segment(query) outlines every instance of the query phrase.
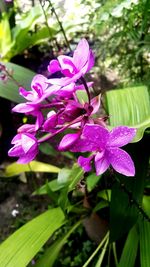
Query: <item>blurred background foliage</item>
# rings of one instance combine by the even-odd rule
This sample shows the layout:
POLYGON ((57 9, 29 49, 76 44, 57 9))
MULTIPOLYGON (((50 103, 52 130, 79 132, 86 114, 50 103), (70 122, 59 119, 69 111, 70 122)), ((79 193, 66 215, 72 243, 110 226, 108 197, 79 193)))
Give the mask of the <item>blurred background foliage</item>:
MULTIPOLYGON (((77 0, 71 1, 67 0, 53 1, 56 11, 62 23, 71 46, 74 48, 79 39, 84 36, 90 41, 91 47, 95 50, 96 58, 96 64, 95 71, 97 70, 98 74, 104 80, 103 74, 116 84, 120 83, 124 85, 141 83, 145 83, 149 84, 150 58, 150 23, 149 19, 150 13, 150 0, 111 0, 95 0, 91 1, 87 0, 77 0)), ((39 1, 14 1, 14 4, 8 3, 4 5, 2 0, 0 6, 3 11, 9 8, 9 13, 1 13, 0 34, 0 53, 3 60, 9 60, 18 55, 23 54, 27 58, 31 56, 28 50, 32 48, 37 49, 37 45, 42 44, 38 47, 39 53, 46 52, 49 57, 52 57, 58 53, 62 53, 61 49, 68 51, 58 23, 57 23, 49 1, 42 1, 40 6, 39 1), (46 22, 45 20, 46 13, 46 22)))

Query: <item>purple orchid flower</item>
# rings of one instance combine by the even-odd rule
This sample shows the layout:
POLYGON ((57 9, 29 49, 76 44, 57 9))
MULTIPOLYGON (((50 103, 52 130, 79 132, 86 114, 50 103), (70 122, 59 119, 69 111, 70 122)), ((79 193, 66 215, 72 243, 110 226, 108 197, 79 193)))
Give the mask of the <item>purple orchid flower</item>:
POLYGON ((73 57, 66 56, 62 55, 58 57, 58 60, 51 60, 48 66, 48 70, 50 73, 54 73, 60 70, 65 77, 58 79, 49 79, 49 83, 52 84, 63 86, 65 86, 73 82, 75 82, 80 78, 92 68, 94 64, 94 56, 92 51, 89 47, 88 43, 86 39, 82 39, 79 43, 76 49, 73 54, 73 57))
POLYGON ((14 144, 14 148, 13 146, 8 152, 8 155, 12 157, 19 157, 18 161, 17 162, 22 164, 28 163, 33 160, 36 156, 38 152, 38 144, 37 140, 32 134, 28 133, 18 133, 13 139, 11 143, 14 144))
POLYGON ((100 106, 100 96, 97 96, 91 100, 91 104, 90 105, 87 103, 80 103, 75 100, 71 100, 65 101, 65 102, 61 108, 60 107, 57 113, 53 110, 48 113, 47 116, 48 117, 46 121, 44 122, 43 129, 45 131, 52 132, 57 125, 60 126, 65 125, 63 124, 68 123, 73 121, 76 119, 80 118, 80 122, 72 124, 70 128, 79 128, 79 127, 82 123, 84 126, 85 122, 94 121, 89 116, 95 114, 98 110, 100 106))
POLYGON ((44 120, 44 117, 40 109, 41 105, 40 104, 36 104, 28 102, 26 103, 17 104, 12 110, 14 112, 23 113, 27 115, 31 115, 35 117, 36 117, 35 127, 35 131, 36 131, 41 127, 44 120))
POLYGON ((92 154, 87 158, 80 156, 78 160, 79 165, 87 172, 91 170, 91 162, 94 158, 95 164, 96 172, 97 176, 103 174, 107 170, 110 165, 118 172, 124 175, 129 176, 135 176, 135 169, 134 164, 131 158, 128 153, 119 148, 129 143, 134 137, 136 133, 136 129, 124 126, 120 126, 115 128, 110 132, 105 128, 99 125, 86 124, 80 137, 81 138, 76 138, 76 136, 71 136, 74 134, 70 134, 63 138, 60 144, 60 148, 64 147, 68 147, 69 141, 72 145, 70 149, 73 152, 92 152, 92 154))
POLYGON ((49 84, 47 82, 47 78, 42 75, 38 74, 39 75, 35 75, 31 83, 31 85, 32 91, 27 91, 25 88, 21 87, 19 88, 19 92, 21 96, 22 96, 26 99, 32 103, 36 104, 42 102, 44 100, 56 91, 60 89, 60 86, 49 86, 49 84))

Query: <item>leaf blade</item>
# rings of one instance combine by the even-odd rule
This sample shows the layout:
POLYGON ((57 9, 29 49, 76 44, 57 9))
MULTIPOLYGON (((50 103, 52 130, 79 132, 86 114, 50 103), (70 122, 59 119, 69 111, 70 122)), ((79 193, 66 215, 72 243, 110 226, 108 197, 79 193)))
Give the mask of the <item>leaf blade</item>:
POLYGON ((61 209, 60 208, 56 208, 47 211, 35 218, 34 219, 23 226, 13 234, 7 239, 4 241, 0 247, 0 257, 1 267, 15 267, 17 266, 21 267, 25 267, 36 254, 39 250, 53 233, 60 227, 63 225, 64 221, 64 215, 61 209))

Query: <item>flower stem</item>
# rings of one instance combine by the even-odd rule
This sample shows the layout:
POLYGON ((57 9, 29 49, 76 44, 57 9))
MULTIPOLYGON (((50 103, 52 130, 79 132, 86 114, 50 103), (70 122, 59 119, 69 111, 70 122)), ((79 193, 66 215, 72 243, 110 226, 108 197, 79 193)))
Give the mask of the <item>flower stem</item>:
POLYGON ((50 30, 47 17, 46 13, 44 9, 45 1, 44 1, 42 5, 42 1, 40 0, 39 0, 39 2, 41 6, 45 19, 45 23, 48 30, 49 36, 51 40, 52 35, 50 30))
POLYGON ((49 0, 48 1, 52 11, 52 14, 53 12, 59 25, 65 40, 66 44, 68 47, 70 51, 71 53, 72 51, 72 49, 71 48, 68 40, 64 29, 61 21, 60 21, 55 9, 53 6, 51 1, 49 0))
POLYGON ((86 81, 83 76, 80 78, 80 79, 84 86, 88 97, 88 101, 90 105, 91 98, 90 100, 90 95, 88 87, 86 81))
POLYGON ((76 123, 80 122, 83 117, 83 115, 81 115, 81 116, 72 121, 71 123, 66 125, 60 129, 56 131, 56 132, 52 134, 50 133, 42 137, 38 140, 38 143, 41 143, 46 141, 58 134, 62 132, 68 128, 72 125, 76 123))
POLYGON ((142 207, 143 206, 140 206, 138 202, 137 202, 133 196, 132 192, 129 190, 128 189, 124 184, 125 183, 122 183, 115 175, 115 179, 119 184, 123 191, 127 194, 129 198, 131 203, 136 207, 140 214, 142 214, 143 218, 147 220, 149 222, 150 222, 150 218, 145 212, 142 207))
POLYGON ((109 239, 109 232, 108 232, 103 239, 96 249, 86 262, 82 267, 87 267, 91 261, 102 247, 104 244, 106 245, 109 239))

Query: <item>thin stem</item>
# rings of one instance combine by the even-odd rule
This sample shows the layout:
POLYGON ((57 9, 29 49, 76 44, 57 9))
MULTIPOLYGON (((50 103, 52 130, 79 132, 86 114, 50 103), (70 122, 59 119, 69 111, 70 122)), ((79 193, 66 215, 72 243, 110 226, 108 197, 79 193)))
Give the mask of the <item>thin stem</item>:
POLYGON ((103 261, 103 259, 105 255, 107 246, 108 246, 109 240, 110 239, 107 239, 103 248, 102 247, 102 251, 98 260, 98 262, 97 262, 95 267, 101 267, 101 265, 103 261))
POLYGON ((48 108, 55 107, 59 106, 58 107, 62 106, 63 108, 64 104, 62 102, 59 102, 55 103, 44 104, 39 108, 43 109, 48 108))
POLYGON ((39 0, 39 1, 39 2, 41 6, 45 19, 45 23, 47 27, 49 34, 50 40, 52 35, 51 36, 51 32, 49 26, 47 17, 46 13, 44 9, 45 1, 43 1, 43 5, 41 0, 39 0))
POLYGON ((56 132, 52 134, 51 133, 46 135, 38 140, 38 143, 44 142, 48 140, 58 134, 62 132, 68 128, 70 126, 76 123, 80 122, 83 117, 83 115, 81 115, 81 116, 74 120, 69 124, 68 124, 60 129, 56 132))
POLYGON ((59 18, 56 12, 54 7, 53 6, 51 1, 49 0, 48 1, 52 11, 52 14, 53 12, 59 25, 65 40, 66 44, 68 47, 70 51, 71 53, 72 51, 72 49, 71 48, 68 40, 64 29, 62 23, 59 19, 59 18))
POLYGON ((107 232, 107 233, 101 242, 98 246, 97 248, 86 262, 82 267, 87 267, 91 261, 102 247, 105 243, 106 246, 105 242, 108 242, 109 238, 109 232, 107 232))
MULTIPOLYGON (((66 44, 68 47, 70 51, 71 53, 72 51, 72 49, 71 48, 68 40, 64 29, 61 21, 60 21, 56 11, 52 4, 51 0, 48 0, 50 6, 52 11, 55 15, 57 21, 59 25, 65 40, 66 44)), ((81 77, 80 79, 82 82, 84 86, 87 93, 88 99, 89 105, 90 103, 90 95, 88 87, 86 82, 84 78, 85 77, 81 77)))
POLYGON ((19 83, 9 72, 6 68, 5 71, 7 75, 11 80, 12 78, 12 80, 17 86, 18 87, 22 87, 21 83, 20 85, 19 83))
POLYGON ((127 194, 129 198, 131 203, 136 207, 140 214, 141 213, 143 217, 143 218, 147 220, 149 222, 150 222, 150 218, 145 212, 143 209, 136 200, 135 200, 131 191, 127 189, 127 188, 124 183, 123 183, 115 176, 116 181, 118 182, 123 191, 127 194))
POLYGON ((108 256, 108 267, 111 267, 110 262, 111 264, 111 254, 112 244, 109 245, 108 256))
POLYGON ((116 267, 118 267, 118 261, 116 249, 116 243, 114 241, 112 244, 113 253, 116 267))
POLYGON ((88 87, 85 79, 83 78, 85 77, 81 77, 80 79, 82 82, 85 88, 88 98, 88 101, 90 105, 91 98, 90 100, 90 95, 88 87))

